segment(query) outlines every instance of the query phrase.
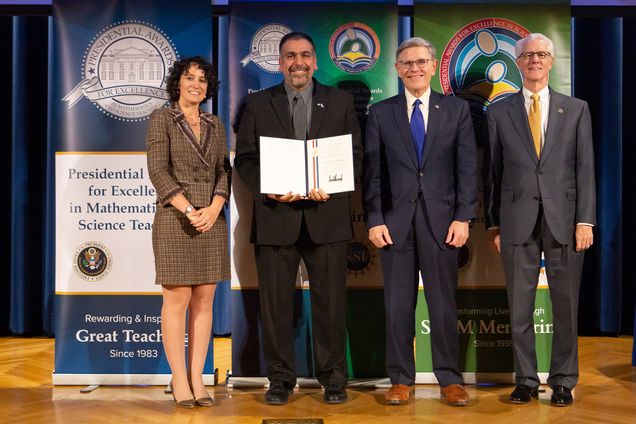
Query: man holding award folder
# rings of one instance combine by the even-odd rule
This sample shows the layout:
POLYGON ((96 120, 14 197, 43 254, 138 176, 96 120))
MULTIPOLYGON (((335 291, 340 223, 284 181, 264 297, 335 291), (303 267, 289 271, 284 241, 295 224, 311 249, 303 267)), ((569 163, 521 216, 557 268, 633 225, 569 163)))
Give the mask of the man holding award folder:
POLYGON ((347 253, 347 241, 352 238, 348 193, 328 194, 322 189, 310 190, 305 196, 291 191, 281 194, 261 193, 261 173, 260 136, 303 140, 351 134, 356 175, 360 176, 362 157, 359 123, 354 108, 352 96, 340 90, 322 85, 312 78, 317 65, 314 43, 309 35, 293 31, 281 38, 279 64, 285 80, 282 84, 249 95, 237 134, 235 169, 254 197, 251 241, 255 246, 265 357, 270 386, 264 397, 267 404, 286 404, 296 382, 294 348, 294 305, 296 277, 301 258, 305 262, 310 282, 312 313, 313 350, 316 376, 323 388, 326 403, 340 403, 346 401, 347 367, 345 353, 346 334, 345 309, 347 253))
POLYGON ((444 96, 431 90, 430 81, 436 70, 435 48, 426 40, 417 37, 406 40, 398 47, 395 67, 406 89, 400 94, 373 105, 370 109, 367 126, 365 152, 364 201, 369 238, 380 251, 383 269, 386 319, 386 367, 392 386, 385 396, 389 404, 407 403, 413 392, 415 369, 413 346, 419 275, 421 270, 430 319, 433 371, 440 385, 442 400, 451 405, 466 405, 469 399, 458 367, 459 349, 455 295, 458 278, 457 253, 466 242, 469 234, 469 220, 474 219, 477 202, 477 158, 475 137, 468 102, 452 96, 444 96))

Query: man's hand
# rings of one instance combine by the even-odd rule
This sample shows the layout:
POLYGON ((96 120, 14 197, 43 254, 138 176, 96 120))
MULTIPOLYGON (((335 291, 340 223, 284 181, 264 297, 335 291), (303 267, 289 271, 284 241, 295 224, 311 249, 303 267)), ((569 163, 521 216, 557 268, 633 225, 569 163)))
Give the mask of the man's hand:
POLYGON ((389 231, 386 225, 380 225, 369 228, 369 239, 377 248, 381 248, 393 244, 389 231))
POLYGON ((576 251, 578 252, 586 250, 593 244, 593 233, 592 226, 586 225, 578 224, 575 231, 576 251))
POLYGON ((501 252, 500 239, 500 233, 499 228, 494 228, 496 229, 492 229, 488 230, 488 234, 489 244, 492 248, 496 249, 496 251, 500 253, 501 252))
POLYGON ((331 197, 321 188, 317 189, 319 190, 313 190, 315 189, 310 190, 308 198, 315 201, 320 202, 325 202, 331 197))
POLYGON ((463 246, 466 242, 468 238, 469 232, 469 222, 452 221, 449 227, 445 243, 451 246, 459 248, 463 246))
POLYGON ((284 203, 287 203, 305 199, 305 197, 304 197, 299 194, 294 194, 290 191, 283 195, 269 194, 267 194, 267 197, 274 200, 284 203))

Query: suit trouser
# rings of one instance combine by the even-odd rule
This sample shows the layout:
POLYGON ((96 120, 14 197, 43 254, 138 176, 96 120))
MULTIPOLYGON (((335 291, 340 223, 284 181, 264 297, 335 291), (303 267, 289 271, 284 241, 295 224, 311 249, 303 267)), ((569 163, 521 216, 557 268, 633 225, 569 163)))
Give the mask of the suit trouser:
POLYGON ((316 377, 323 386, 330 384, 345 386, 347 382, 346 345, 346 319, 345 315, 346 293, 347 241, 324 244, 316 244, 311 241, 303 221, 301 234, 296 244, 283 246, 255 245, 255 253, 259 283, 259 291, 264 350, 269 381, 281 380, 291 385, 296 385, 294 345, 294 306, 296 277, 301 258, 305 261, 310 285, 312 319, 313 351, 316 377))
POLYGON ((455 298, 458 277, 457 254, 458 250, 453 248, 442 250, 435 241, 419 201, 410 230, 403 245, 398 248, 394 246, 381 250, 381 255, 384 277, 384 290, 386 321, 386 364, 387 372, 392 384, 412 385, 415 381, 415 364, 413 348, 415 333, 415 312, 417 301, 419 278, 418 270, 422 273, 424 288, 430 319, 432 358, 434 373, 440 385, 444 387, 450 384, 463 384, 462 376, 458 368, 459 350, 459 342, 457 328, 457 311, 455 298))
POLYGON ((563 246, 554 238, 540 206, 536 224, 531 237, 527 242, 521 245, 501 244, 501 252, 506 281, 511 320, 516 384, 538 387, 540 383, 537 373, 537 363, 533 315, 541 260, 541 252, 544 251, 546 275, 548 281, 553 314, 553 329, 552 350, 548 382, 549 386, 561 385, 572 389, 578 381, 578 341, 577 318, 580 282, 584 253, 575 251, 574 234, 572 243, 563 246))

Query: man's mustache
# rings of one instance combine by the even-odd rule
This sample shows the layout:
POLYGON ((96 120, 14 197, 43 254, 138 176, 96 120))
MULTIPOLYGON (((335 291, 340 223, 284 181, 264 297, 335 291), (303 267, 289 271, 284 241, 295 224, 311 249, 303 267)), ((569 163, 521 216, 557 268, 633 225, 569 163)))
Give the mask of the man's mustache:
POLYGON ((288 68, 289 73, 290 72, 301 71, 309 71, 309 67, 305 65, 294 65, 288 68))

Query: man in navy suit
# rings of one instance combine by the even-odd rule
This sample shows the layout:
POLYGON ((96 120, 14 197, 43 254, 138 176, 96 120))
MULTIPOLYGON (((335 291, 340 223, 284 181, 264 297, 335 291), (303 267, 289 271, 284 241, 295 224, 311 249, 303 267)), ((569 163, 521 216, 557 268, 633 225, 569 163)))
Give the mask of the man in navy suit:
POLYGON ((577 322, 578 298, 584 253, 593 243, 593 227, 596 223, 596 205, 593 146, 590 113, 586 102, 556 92, 548 86, 549 74, 555 58, 554 44, 547 36, 536 33, 518 41, 515 47, 517 65, 523 76, 523 88, 517 93, 490 106, 487 111, 489 139, 485 160, 485 205, 487 226, 492 229, 495 244, 500 251, 505 273, 511 320, 516 386, 508 399, 514 403, 528 403, 537 398, 539 383, 533 322, 533 313, 542 252, 544 252, 546 273, 553 310, 554 330, 549 377, 547 381, 553 391, 551 402, 558 407, 573 403, 571 391, 578 381, 578 341, 577 322))
POLYGON ((392 386, 385 396, 389 404, 403 404, 410 398, 415 380, 415 365, 413 347, 419 274, 421 270, 430 318, 433 369, 441 388, 441 399, 451 405, 466 405, 469 400, 458 365, 459 349, 455 295, 458 277, 457 257, 459 248, 466 243, 469 233, 469 221, 475 217, 478 168, 475 138, 468 103, 461 99, 433 92, 429 85, 437 67, 434 45, 417 36, 405 41, 398 47, 395 66, 405 88, 404 92, 370 107, 366 133, 364 185, 364 203, 370 240, 380 249, 384 276, 384 291, 386 315, 386 367, 392 386))

